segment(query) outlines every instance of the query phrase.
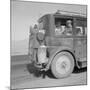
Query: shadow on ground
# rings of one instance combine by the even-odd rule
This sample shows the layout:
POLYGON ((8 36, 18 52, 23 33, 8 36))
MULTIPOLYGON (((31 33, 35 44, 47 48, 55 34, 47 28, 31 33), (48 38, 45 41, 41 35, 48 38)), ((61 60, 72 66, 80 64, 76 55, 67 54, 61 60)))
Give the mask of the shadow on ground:
POLYGON ((41 77, 41 75, 44 79, 46 75, 47 76, 50 78, 56 78, 52 75, 51 70, 45 71, 47 72, 42 71, 42 72, 38 70, 40 69, 38 69, 31 63, 29 64, 27 64, 27 68, 30 74, 32 74, 36 77, 41 77))
POLYGON ((75 66, 73 73, 78 74, 78 73, 82 73, 86 71, 87 71, 87 67, 79 69, 76 67, 75 66))
MULTIPOLYGON (((47 76, 50 78, 56 79, 51 72, 51 70, 49 70, 46 72, 42 71, 44 72, 41 72, 35 67, 34 66, 31 62, 30 64, 27 64, 27 70, 28 70, 30 74, 32 74, 36 77, 41 77, 41 75, 44 79, 46 75, 47 76)), ((85 68, 79 69, 75 67, 73 73, 75 74, 82 73, 88 70, 86 69, 88 68, 85 68)))
POLYGON ((31 64, 27 64, 27 70, 28 70, 30 74, 32 74, 37 77, 40 77, 41 76, 41 72, 39 72, 39 70, 35 67, 34 67, 33 63, 29 63, 31 64))

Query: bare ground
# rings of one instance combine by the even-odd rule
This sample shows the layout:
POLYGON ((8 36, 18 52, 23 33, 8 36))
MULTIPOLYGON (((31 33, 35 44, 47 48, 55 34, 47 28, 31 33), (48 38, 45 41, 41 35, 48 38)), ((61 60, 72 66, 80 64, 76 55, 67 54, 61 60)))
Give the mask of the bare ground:
POLYGON ((42 72, 38 72, 38 70, 32 65, 34 64, 30 64, 30 61, 28 55, 22 55, 18 56, 12 56, 11 59, 11 89, 15 89, 28 88, 44 87, 59 86, 65 86, 69 85, 67 86, 76 85, 86 85, 87 83, 87 68, 79 69, 75 68, 73 73, 68 77, 63 79, 58 79, 54 78, 54 77, 51 72, 50 70, 45 73, 44 72, 40 73, 42 72))

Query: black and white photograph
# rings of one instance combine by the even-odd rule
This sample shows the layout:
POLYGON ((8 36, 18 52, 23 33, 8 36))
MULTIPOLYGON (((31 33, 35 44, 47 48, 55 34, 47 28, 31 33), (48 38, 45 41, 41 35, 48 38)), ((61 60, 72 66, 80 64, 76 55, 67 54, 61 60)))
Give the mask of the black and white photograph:
POLYGON ((10 64, 10 71, 11 69, 10 76, 10 88, 11 90, 20 89, 43 88, 50 87, 61 87, 72 86, 87 85, 87 31, 88 33, 87 26, 87 5, 79 4, 73 4, 46 2, 30 1, 14 0, 10 0, 10 64))

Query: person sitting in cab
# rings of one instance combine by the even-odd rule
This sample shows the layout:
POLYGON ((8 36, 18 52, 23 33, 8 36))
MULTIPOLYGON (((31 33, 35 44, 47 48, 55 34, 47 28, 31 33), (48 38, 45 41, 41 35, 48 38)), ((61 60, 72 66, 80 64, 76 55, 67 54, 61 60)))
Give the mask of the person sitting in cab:
POLYGON ((64 26, 61 25, 61 22, 57 22, 56 24, 55 33, 61 35, 64 31, 64 26))
POLYGON ((66 35, 72 35, 72 21, 71 20, 67 20, 66 23, 66 35))
POLYGON ((36 64, 45 65, 48 61, 47 56, 46 51, 47 53, 47 48, 45 44, 45 30, 39 30, 38 34, 37 35, 37 39, 39 43, 39 46, 37 51, 38 63, 36 64))

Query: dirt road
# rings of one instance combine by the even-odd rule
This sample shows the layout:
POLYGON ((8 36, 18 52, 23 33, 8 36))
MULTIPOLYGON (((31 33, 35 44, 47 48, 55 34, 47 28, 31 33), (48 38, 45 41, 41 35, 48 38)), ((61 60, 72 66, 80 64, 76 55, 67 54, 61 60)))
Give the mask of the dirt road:
POLYGON ((75 68, 74 72, 68 77, 63 79, 58 79, 54 78, 50 71, 47 72, 44 78, 42 77, 43 75, 43 73, 39 73, 35 67, 31 64, 27 64, 31 61, 27 58, 29 57, 25 55, 26 56, 22 56, 18 57, 20 56, 12 57, 11 59, 12 63, 11 61, 11 87, 12 89, 21 88, 19 89, 24 88, 29 88, 40 87, 44 87, 59 86, 74 85, 83 85, 81 84, 85 85, 87 84, 86 77, 87 73, 87 69, 85 68, 79 70, 75 68), (22 58, 23 57, 25 58, 22 58))

